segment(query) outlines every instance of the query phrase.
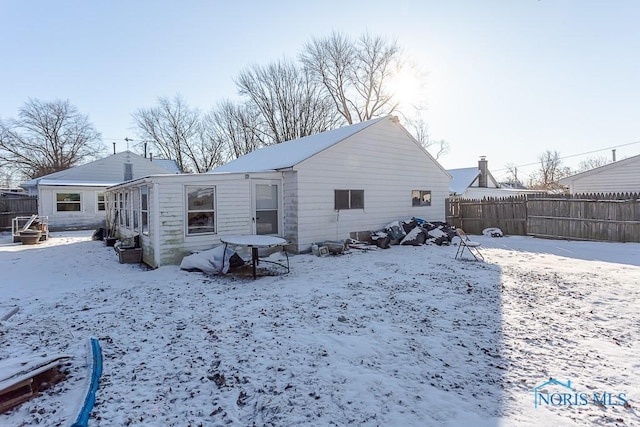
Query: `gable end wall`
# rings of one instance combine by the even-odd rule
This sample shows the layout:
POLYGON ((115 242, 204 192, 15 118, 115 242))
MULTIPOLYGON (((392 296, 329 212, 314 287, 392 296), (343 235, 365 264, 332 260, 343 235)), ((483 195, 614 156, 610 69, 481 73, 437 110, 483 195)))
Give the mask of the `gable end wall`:
POLYGON ((429 220, 444 221, 444 204, 449 192, 449 176, 399 126, 390 121, 383 121, 319 153, 296 166, 298 173, 298 251, 307 251, 312 243, 327 240, 341 240, 349 237, 350 232, 380 229, 391 221, 407 219, 413 216, 429 220), (343 210, 339 212, 334 209, 334 193, 336 189, 365 190, 365 209, 343 210), (428 207, 412 207, 411 190, 431 190, 432 204, 428 207))

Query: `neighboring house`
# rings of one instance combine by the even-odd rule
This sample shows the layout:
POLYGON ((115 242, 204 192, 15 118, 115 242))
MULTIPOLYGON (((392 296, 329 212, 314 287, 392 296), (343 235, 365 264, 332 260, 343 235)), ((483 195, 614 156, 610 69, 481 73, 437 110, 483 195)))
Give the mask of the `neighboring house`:
POLYGON ((89 229, 104 226, 105 218, 105 204, 104 193, 106 188, 122 182, 153 174, 170 174, 177 173, 177 166, 174 161, 161 163, 156 160, 152 161, 129 151, 124 151, 92 162, 30 180, 20 185, 30 195, 38 195, 38 212, 40 216, 48 216, 49 229, 89 229))
POLYGON ((0 197, 10 197, 21 198, 27 196, 28 196, 28 194, 24 189, 19 187, 17 188, 10 187, 12 188, 0 188, 0 197))
POLYGON ((452 177, 450 184, 450 196, 460 198, 477 200, 492 197, 508 197, 528 193, 536 193, 540 191, 528 190, 522 186, 516 186, 512 184, 507 186, 500 183, 494 178, 488 168, 488 162, 484 156, 481 156, 477 167, 474 167, 446 170, 452 177))
POLYGON ((150 176, 112 187, 108 191, 109 208, 108 219, 119 236, 140 234, 144 262, 153 267, 179 263, 184 256, 194 251, 208 249, 220 243, 220 237, 241 234, 261 234, 282 236, 292 244, 287 249, 296 253, 308 251, 314 242, 349 238, 350 232, 382 229, 390 221, 414 217, 443 222, 450 176, 400 124, 395 117, 383 117, 257 150, 205 174, 188 174, 173 176, 150 176), (128 210, 122 200, 133 200, 128 210))
POLYGON ((605 193, 640 192, 640 155, 634 156, 567 177, 560 179, 558 184, 568 187, 571 194, 592 193, 605 193))

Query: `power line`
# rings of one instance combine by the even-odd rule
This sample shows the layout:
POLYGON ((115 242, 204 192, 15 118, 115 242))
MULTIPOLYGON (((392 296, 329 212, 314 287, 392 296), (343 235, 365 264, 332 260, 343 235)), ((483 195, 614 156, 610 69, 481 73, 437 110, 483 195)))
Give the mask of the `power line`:
MULTIPOLYGON (((591 151, 568 155, 559 158, 559 160, 562 160, 575 157, 591 154, 603 151, 617 148, 624 147, 640 143, 640 140, 632 142, 618 145, 591 151)), ((530 163, 512 166, 516 168, 523 167, 534 166, 539 164, 539 162, 530 163)), ((495 172, 505 171, 511 169, 509 168, 496 169, 495 172)))

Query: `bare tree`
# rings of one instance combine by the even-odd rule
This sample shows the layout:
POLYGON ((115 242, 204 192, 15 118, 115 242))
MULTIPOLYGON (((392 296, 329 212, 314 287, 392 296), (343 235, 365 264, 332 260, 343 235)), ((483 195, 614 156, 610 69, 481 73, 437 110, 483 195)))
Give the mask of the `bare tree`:
POLYGON ((577 168, 576 173, 578 173, 593 169, 607 164, 611 161, 605 156, 600 156, 598 157, 594 157, 588 158, 580 162, 577 168))
POLYGON ((92 159, 106 151, 106 147, 102 143, 100 134, 89 121, 88 116, 82 114, 67 100, 42 101, 30 98, 19 111, 18 118, 0 122, 0 163, 4 163, 5 167, 17 171, 26 178, 34 178, 73 167, 88 159, 92 159))
POLYGON ((518 175, 518 168, 515 164, 511 163, 506 165, 507 172, 506 181, 510 184, 521 185, 522 183, 518 175))
POLYGON ((258 137, 263 145, 269 145, 299 138, 328 130, 334 127, 336 121, 335 116, 328 101, 321 93, 321 87, 316 84, 291 61, 282 60, 265 66, 254 65, 241 72, 236 82, 240 95, 245 96, 248 102, 259 114, 259 119, 254 136, 258 137))
POLYGON ((235 159, 241 156, 249 153, 262 146, 262 141, 258 133, 259 123, 259 112, 248 105, 236 104, 228 100, 219 103, 219 104, 206 115, 205 121, 209 137, 220 144, 223 152, 222 161, 235 159))
POLYGON ((547 150, 538 157, 540 164, 540 168, 534 175, 531 180, 531 187, 541 189, 552 189, 559 188, 557 181, 562 178, 571 174, 570 168, 563 166, 559 153, 556 151, 547 150))
POLYGON ((399 105, 387 88, 391 79, 401 66, 401 52, 395 41, 391 42, 381 37, 375 37, 365 34, 355 42, 342 34, 334 32, 327 38, 313 39, 306 45, 300 59, 311 78, 322 85, 337 111, 344 119, 349 124, 393 113, 399 105))
POLYGON ((12 170, 0 162, 0 187, 10 188, 14 186, 14 177, 15 171, 12 170))
POLYGON ((436 160, 443 155, 449 153, 449 144, 444 140, 433 140, 429 138, 428 127, 423 118, 419 117, 412 120, 408 120, 406 124, 407 129, 414 137, 436 160))
POLYGON ((132 115, 139 137, 143 140, 150 141, 153 147, 162 157, 175 160, 183 171, 201 173, 210 170, 212 166, 219 164, 221 160, 220 146, 214 141, 210 139, 210 130, 198 109, 189 107, 184 99, 177 95, 171 99, 164 97, 158 99, 158 106, 140 109, 132 115))

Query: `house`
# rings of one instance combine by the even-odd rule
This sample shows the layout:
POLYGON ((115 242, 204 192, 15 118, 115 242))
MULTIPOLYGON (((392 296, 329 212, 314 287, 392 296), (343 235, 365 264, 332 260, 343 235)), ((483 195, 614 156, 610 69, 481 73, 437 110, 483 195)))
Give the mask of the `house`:
POLYGON ((459 198, 480 200, 484 198, 495 197, 508 197, 528 193, 535 193, 540 192, 526 189, 522 186, 511 185, 504 185, 498 182, 489 170, 488 163, 485 156, 481 156, 476 167, 453 169, 446 170, 452 177, 450 184, 450 196, 459 198))
POLYGON ((174 162, 169 163, 152 161, 127 150, 95 161, 33 179, 20 184, 31 196, 38 195, 38 215, 48 217, 49 229, 87 229, 96 228, 104 225, 105 217, 105 204, 104 193, 107 187, 129 180, 152 174, 172 174, 180 172, 174 162))
POLYGON ((415 216, 429 220, 444 220, 450 176, 403 127, 395 117, 383 117, 257 150, 204 174, 154 175, 108 188, 109 222, 119 236, 139 234, 144 262, 153 267, 179 263, 185 255, 220 244, 220 237, 241 234, 279 235, 291 243, 287 250, 297 253, 309 251, 314 242, 349 238, 350 232, 380 229, 392 221, 415 216))
POLYGON ((571 194, 594 193, 619 193, 630 192, 635 193, 640 192, 640 155, 636 155, 628 158, 611 163, 580 173, 560 179, 558 184, 568 187, 571 194))

